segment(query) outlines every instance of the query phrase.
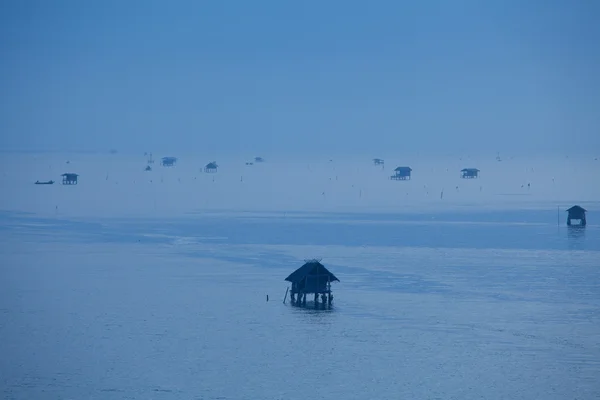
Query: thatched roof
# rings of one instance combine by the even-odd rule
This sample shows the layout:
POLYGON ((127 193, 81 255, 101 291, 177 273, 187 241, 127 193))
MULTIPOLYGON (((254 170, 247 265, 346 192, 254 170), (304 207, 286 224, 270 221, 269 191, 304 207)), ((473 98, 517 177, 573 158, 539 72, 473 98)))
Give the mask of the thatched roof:
POLYGON ((298 282, 308 276, 324 275, 328 276, 329 282, 338 281, 340 280, 337 277, 321 264, 320 260, 314 259, 310 260, 305 260, 305 264, 301 267, 288 276, 285 280, 293 283, 298 282))
POLYGON ((460 171, 462 172, 480 172, 480 170, 476 168, 465 168, 460 171))
POLYGON ((64 173, 60 176, 67 177, 78 177, 79 175, 75 173, 64 173))
POLYGON ((218 167, 217 163, 214 161, 209 163, 204 167, 207 169, 217 169, 218 167))
POLYGON ((566 210, 566 211, 571 213, 574 212, 582 212, 584 213, 588 211, 582 207, 578 205, 576 205, 572 207, 566 210))
POLYGON ((410 172, 413 170, 409 167, 405 166, 399 166, 393 171, 400 172, 410 172))

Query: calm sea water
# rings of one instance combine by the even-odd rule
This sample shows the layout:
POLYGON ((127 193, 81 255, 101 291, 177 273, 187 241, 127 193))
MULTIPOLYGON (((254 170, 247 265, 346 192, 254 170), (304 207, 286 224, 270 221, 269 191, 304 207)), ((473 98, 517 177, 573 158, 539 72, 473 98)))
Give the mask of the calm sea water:
POLYGON ((589 399, 600 398, 600 228, 592 222, 584 229, 567 229, 563 214, 558 227, 556 210, 410 215, 291 214, 192 215, 185 219, 83 220, 40 218, 24 214, 0 214, 0 397, 11 399, 279 399, 332 398, 348 399, 397 398, 448 399, 589 399), (285 277, 308 258, 318 258, 342 280, 334 285, 335 303, 331 310, 302 309, 282 303, 286 287, 285 277))

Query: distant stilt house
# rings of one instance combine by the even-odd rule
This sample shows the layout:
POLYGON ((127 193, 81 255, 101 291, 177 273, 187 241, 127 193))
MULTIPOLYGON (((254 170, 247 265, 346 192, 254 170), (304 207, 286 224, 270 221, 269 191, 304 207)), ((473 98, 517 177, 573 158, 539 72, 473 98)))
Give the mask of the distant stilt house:
POLYGON ((391 176, 390 179, 395 180, 409 180, 411 179, 411 175, 412 169, 409 167, 403 166, 405 167, 397 167, 394 171, 394 175, 391 176))
POLYGON ((266 161, 261 157, 255 157, 254 160, 256 163, 261 163, 266 161))
POLYGON ((153 169, 149 166, 151 165, 147 165, 144 170, 146 171, 150 171, 153 169))
POLYGON ((473 179, 478 178, 478 177, 480 170, 479 170, 475 168, 466 168, 461 170, 461 178, 466 179, 473 179))
POLYGON ((577 205, 574 206, 566 210, 568 212, 567 223, 568 226, 571 226, 573 221, 578 221, 579 225, 582 226, 586 226, 586 214, 587 210, 577 205))
POLYGON ((163 157, 161 161, 161 165, 165 167, 171 167, 175 165, 177 161, 177 158, 175 157, 163 157))
POLYGON ((319 303, 319 294, 321 298, 321 304, 326 305, 331 305, 333 300, 331 288, 331 283, 335 281, 340 281, 337 277, 321 264, 320 260, 314 259, 309 260, 305 260, 305 264, 288 276, 285 280, 291 283, 291 301, 293 305, 303 306, 306 305, 306 298, 307 294, 314 294, 314 301, 316 307, 319 303))
POLYGON ((382 159, 376 158, 374 159, 373 160, 373 164, 376 165, 384 165, 384 160, 382 159))
POLYGON ((218 169, 218 166, 216 162, 215 161, 208 163, 204 168, 204 172, 209 173, 216 173, 218 169))
POLYGON ((61 175, 62 177, 62 184, 65 185, 76 185, 78 182, 78 176, 80 175, 73 173, 65 173, 61 175))

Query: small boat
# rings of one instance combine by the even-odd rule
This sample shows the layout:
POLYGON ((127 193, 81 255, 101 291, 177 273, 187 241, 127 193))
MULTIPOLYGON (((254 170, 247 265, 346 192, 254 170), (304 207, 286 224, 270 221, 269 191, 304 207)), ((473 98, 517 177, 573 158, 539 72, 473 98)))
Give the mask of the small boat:
POLYGON ((48 181, 42 182, 39 181, 36 181, 35 184, 38 185, 50 185, 54 183, 54 181, 52 180, 48 181))

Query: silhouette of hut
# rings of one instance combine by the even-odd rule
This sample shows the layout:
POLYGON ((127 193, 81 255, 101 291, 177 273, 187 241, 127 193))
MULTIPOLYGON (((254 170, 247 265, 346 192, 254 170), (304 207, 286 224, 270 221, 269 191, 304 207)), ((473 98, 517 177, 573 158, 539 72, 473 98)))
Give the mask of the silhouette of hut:
POLYGON ((76 185, 78 182, 78 176, 80 175, 73 173, 65 173, 61 175, 62 177, 62 184, 65 185, 76 185))
POLYGON ((587 210, 578 205, 576 205, 566 210, 568 214, 567 221, 567 226, 571 226, 573 220, 578 221, 580 226, 586 226, 586 214, 587 210))
POLYGON ((261 157, 255 157, 254 160, 256 163, 261 163, 266 161, 261 157))
POLYGON ((289 275, 285 280, 292 283, 291 292, 291 298, 292 304, 299 305, 306 305, 306 294, 314 294, 315 304, 318 304, 318 296, 321 295, 323 304, 331 304, 333 297, 331 293, 331 283, 340 280, 332 273, 317 259, 305 260, 305 264, 289 275))
POLYGON ((374 159, 373 160, 373 164, 376 165, 384 165, 384 160, 382 159, 376 158, 374 159))
POLYGON ((390 179, 395 180, 410 180, 411 178, 411 174, 412 170, 410 167, 404 166, 398 166, 394 171, 394 175, 391 176, 390 179))
POLYGON ((170 167, 175 165, 177 161, 177 158, 175 157, 163 157, 161 161, 161 165, 165 167, 170 167))
POLYGON ((146 171, 150 171, 153 169, 149 166, 151 165, 147 165, 144 170, 146 171))
POLYGON ((478 178, 478 173, 479 175, 480 170, 475 168, 466 168, 461 170, 461 178, 466 179, 473 179, 478 178))
POLYGON ((208 163, 204 168, 204 172, 209 173, 216 173, 218 169, 218 166, 216 162, 215 161, 208 163))

